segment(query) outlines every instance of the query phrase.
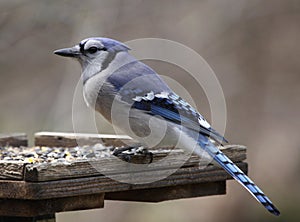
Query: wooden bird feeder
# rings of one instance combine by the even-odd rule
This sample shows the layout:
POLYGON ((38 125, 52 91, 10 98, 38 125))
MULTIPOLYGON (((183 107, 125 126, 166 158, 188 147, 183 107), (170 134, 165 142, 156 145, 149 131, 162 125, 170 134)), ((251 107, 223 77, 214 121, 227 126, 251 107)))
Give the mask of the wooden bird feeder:
MULTIPOLYGON (((35 150, 28 147, 27 136, 21 132, 13 134, 0 134, 0 217, 0 221, 55 221, 55 213, 60 212, 99 208, 103 208, 105 200, 157 202, 177 199, 226 194, 226 180, 232 179, 224 170, 219 167, 210 164, 199 168, 199 158, 193 155, 178 169, 166 178, 149 183, 134 184, 119 182, 106 175, 113 174, 123 176, 137 176, 145 172, 131 172, 127 169, 117 167, 116 157, 108 155, 92 160, 88 156, 82 160, 70 159, 67 165, 65 162, 40 160, 36 163, 34 159, 37 154, 32 154, 25 149, 35 150), (19 147, 28 156, 26 160, 18 160, 18 156, 10 157, 9 148, 19 147), (95 169, 95 164, 102 167, 105 172, 95 169)), ((56 147, 54 151, 58 154, 62 151, 68 155, 69 150, 72 154, 73 149, 78 149, 78 144, 85 145, 84 149, 99 143, 112 148, 124 145, 124 141, 131 142, 130 137, 117 135, 81 134, 40 132, 35 134, 35 149, 44 150, 56 147)), ((222 147, 222 151, 245 172, 247 172, 247 163, 243 162, 246 158, 246 147, 238 145, 228 145, 222 147)), ((149 169, 147 173, 154 178, 177 164, 178 157, 184 153, 178 148, 167 161, 163 161, 157 169, 149 169)), ((168 148, 151 150, 153 161, 161 159, 170 153, 168 148)), ((139 163, 148 163, 149 156, 140 154, 132 158, 139 163)))

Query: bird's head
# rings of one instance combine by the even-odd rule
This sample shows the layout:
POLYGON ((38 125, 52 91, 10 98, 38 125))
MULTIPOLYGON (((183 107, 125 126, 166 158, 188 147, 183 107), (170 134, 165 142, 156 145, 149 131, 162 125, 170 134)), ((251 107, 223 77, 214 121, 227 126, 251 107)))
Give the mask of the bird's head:
POLYGON ((69 48, 57 49, 54 53, 61 56, 74 58, 79 61, 83 69, 90 64, 97 64, 103 66, 107 59, 114 56, 117 52, 123 51, 127 52, 129 49, 129 47, 122 43, 113 39, 97 37, 92 37, 83 40, 78 44, 73 47, 69 48))

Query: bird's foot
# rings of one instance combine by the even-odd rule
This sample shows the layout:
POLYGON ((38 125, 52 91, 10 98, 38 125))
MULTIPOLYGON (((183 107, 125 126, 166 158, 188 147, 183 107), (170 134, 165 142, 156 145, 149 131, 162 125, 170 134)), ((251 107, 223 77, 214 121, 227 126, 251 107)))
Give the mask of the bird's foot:
POLYGON ((142 144, 138 144, 129 146, 122 147, 118 147, 113 150, 112 154, 125 161, 130 163, 143 164, 148 164, 152 163, 153 159, 153 153, 151 152, 146 148, 142 146, 140 145, 142 144))

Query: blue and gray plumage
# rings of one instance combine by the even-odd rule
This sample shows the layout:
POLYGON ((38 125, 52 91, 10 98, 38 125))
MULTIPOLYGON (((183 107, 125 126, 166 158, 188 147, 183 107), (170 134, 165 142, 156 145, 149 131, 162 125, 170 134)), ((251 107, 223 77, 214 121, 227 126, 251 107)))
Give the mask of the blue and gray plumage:
POLYGON ((263 192, 229 159, 212 143, 211 139, 221 144, 226 141, 223 137, 215 131, 199 112, 171 90, 155 71, 129 54, 129 48, 125 45, 115 40, 104 38, 89 38, 82 41, 74 47, 57 50, 54 53, 58 55, 76 58, 80 63, 82 67, 82 74, 84 97, 87 104, 102 114, 106 119, 132 137, 147 146, 160 146, 167 145, 171 146, 179 143, 180 147, 192 151, 200 156, 203 156, 203 151, 207 154, 253 195, 267 210, 276 215, 281 214, 278 210, 263 192), (164 136, 161 138, 161 126, 165 126, 164 136), (152 127, 148 126, 150 121, 152 121, 152 127), (178 142, 178 137, 183 138, 178 142), (159 143, 157 141, 160 136, 159 143), (195 146, 192 145, 194 141, 195 146))

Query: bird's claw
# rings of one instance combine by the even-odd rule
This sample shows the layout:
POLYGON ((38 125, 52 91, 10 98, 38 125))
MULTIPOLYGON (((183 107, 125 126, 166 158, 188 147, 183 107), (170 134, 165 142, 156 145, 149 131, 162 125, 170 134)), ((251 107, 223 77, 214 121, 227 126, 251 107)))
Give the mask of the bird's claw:
POLYGON ((147 164, 149 164, 153 162, 153 153, 151 152, 147 149, 142 146, 138 145, 140 146, 134 146, 118 147, 114 149, 112 153, 113 155, 118 157, 127 162, 132 163, 139 163, 145 164, 145 160, 148 160, 147 164))

